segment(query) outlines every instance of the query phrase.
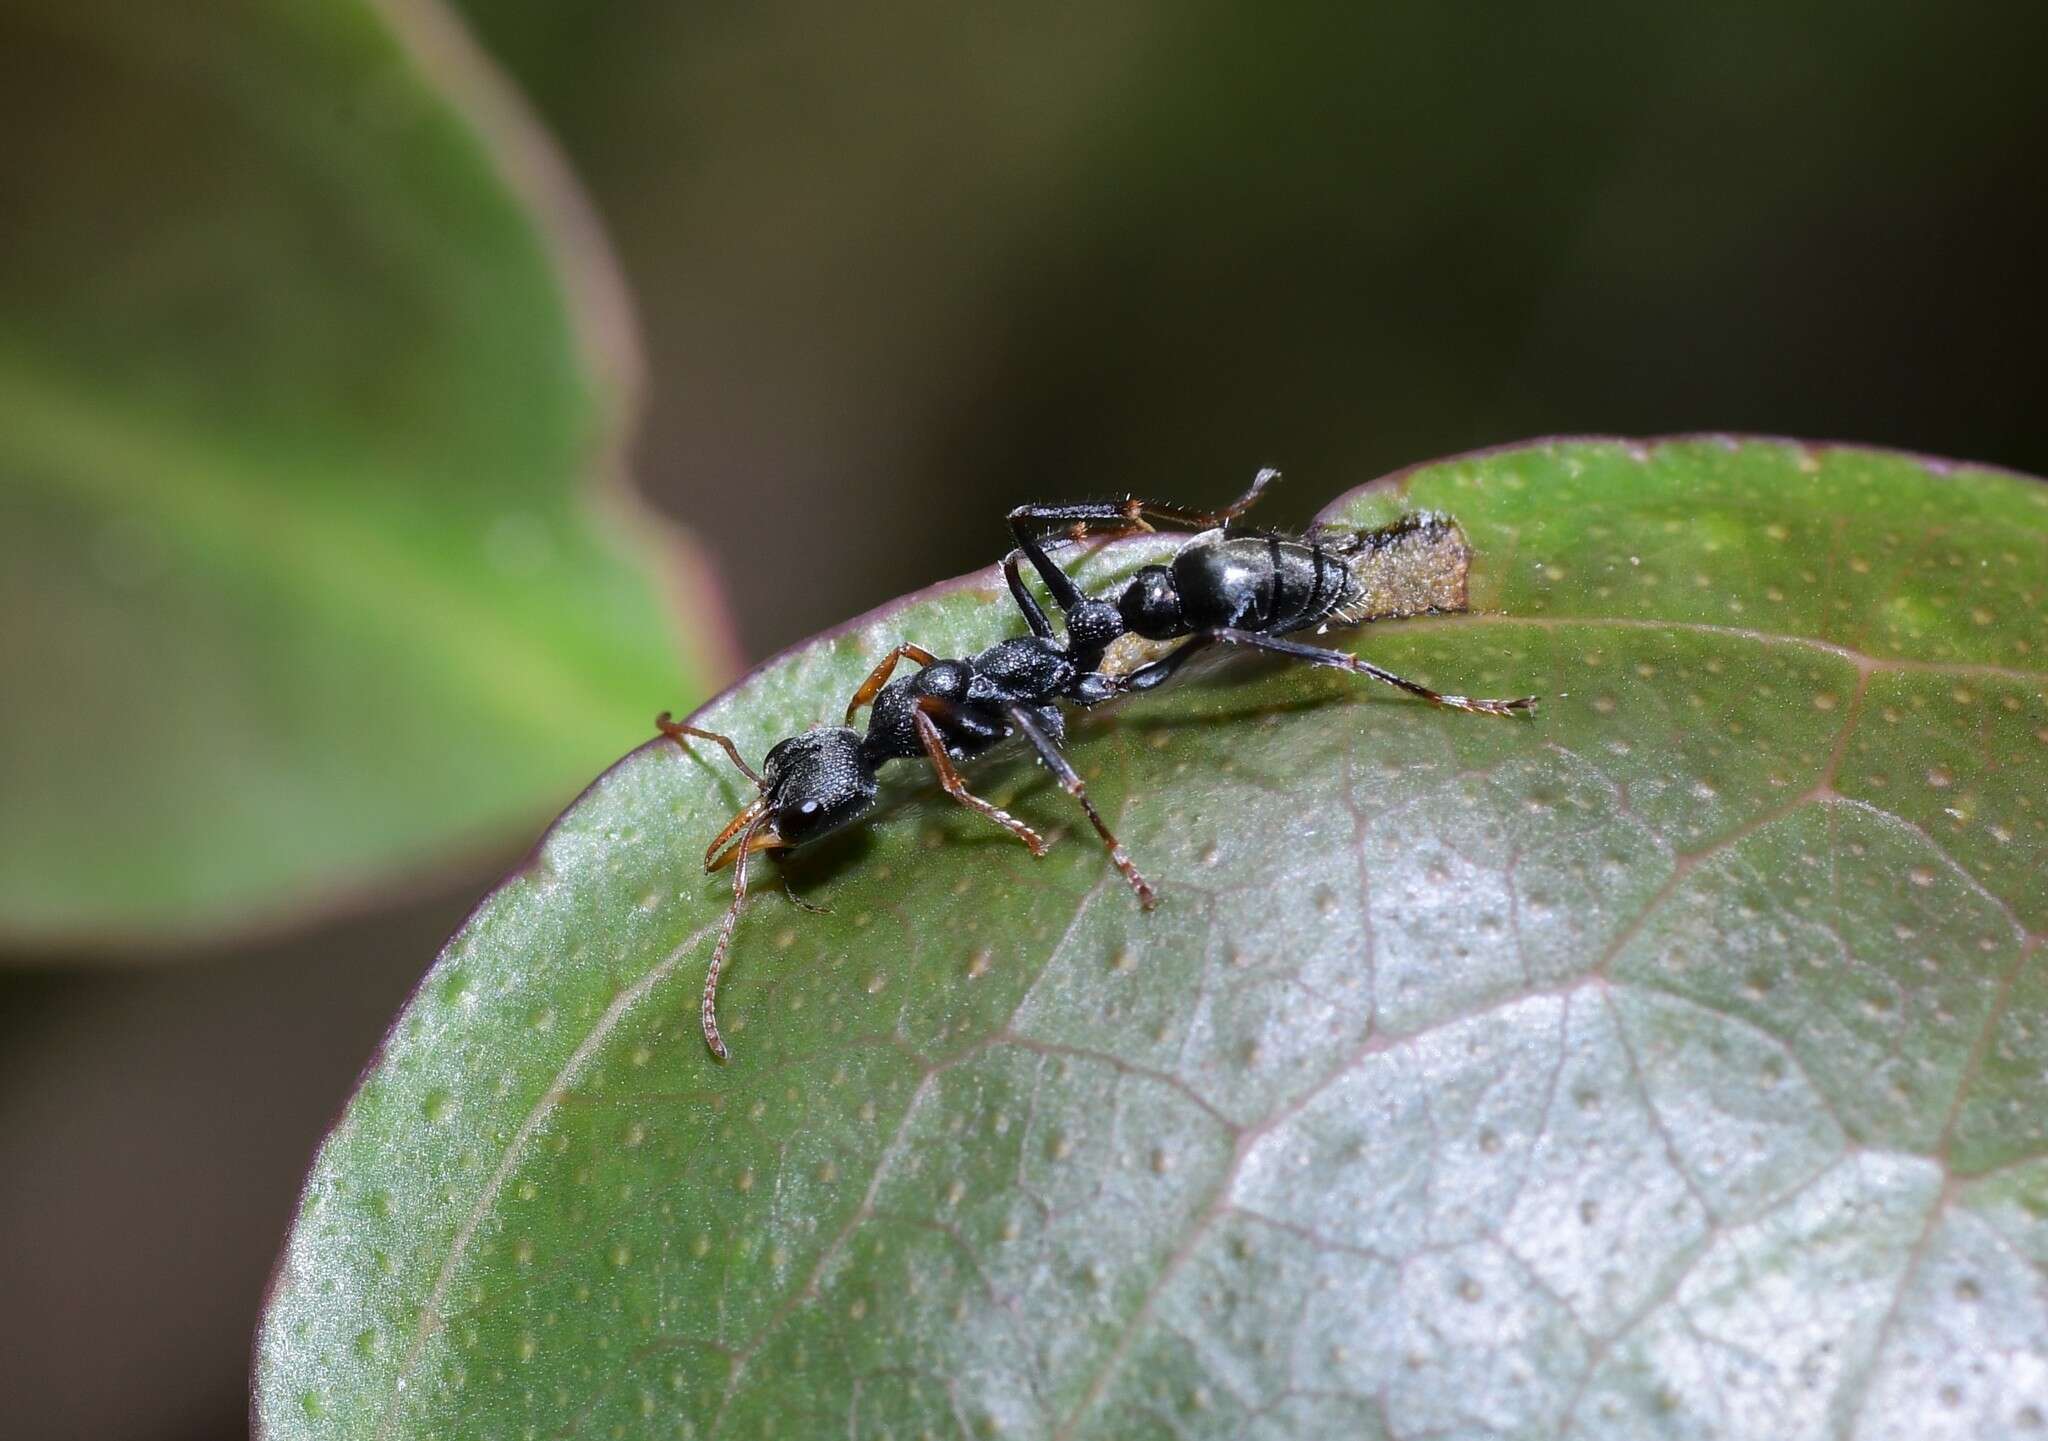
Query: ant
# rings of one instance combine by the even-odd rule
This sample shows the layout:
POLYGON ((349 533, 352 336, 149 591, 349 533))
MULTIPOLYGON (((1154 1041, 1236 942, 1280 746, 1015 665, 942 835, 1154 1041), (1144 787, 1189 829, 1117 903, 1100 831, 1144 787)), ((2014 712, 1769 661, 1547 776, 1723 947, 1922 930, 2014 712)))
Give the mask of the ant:
POLYGON ((1509 715, 1534 711, 1536 697, 1497 700, 1440 693, 1348 653, 1283 639, 1294 632, 1354 626, 1385 618, 1464 612, 1465 575, 1471 554, 1454 520, 1434 512, 1412 513, 1376 529, 1334 533, 1320 526, 1300 536, 1232 531, 1231 526, 1281 473, 1261 469, 1247 490, 1227 506, 1207 513, 1144 499, 1017 507, 1007 517, 1017 545, 1003 564, 1009 588, 1033 635, 1049 639, 1052 625, 1021 579, 1018 561, 1027 559, 1064 615, 1071 640, 1080 625, 1094 665, 1115 636, 1125 633, 1156 641, 1185 639, 1187 643, 1115 680, 1117 691, 1148 691, 1166 682, 1194 656, 1217 644, 1249 647, 1379 680, 1438 706, 1482 714, 1509 715), (1112 603, 1088 597, 1050 557, 1047 544, 1154 529, 1156 522, 1196 530, 1167 563, 1142 566, 1112 603))
POLYGON ((659 715, 657 729, 681 747, 690 736, 716 742, 759 792, 706 847, 705 870, 734 867, 733 892, 707 970, 700 1015, 706 1042, 718 1060, 730 1058, 716 1019, 716 991, 748 889, 748 859, 758 851, 790 849, 846 827, 875 808, 882 765, 923 755, 950 797, 1010 832, 1038 857, 1049 848, 1037 831, 968 789, 956 766, 1020 735, 1084 812, 1143 909, 1155 907, 1157 895, 1090 801, 1080 776, 1058 748, 1066 735, 1061 704, 1085 707, 1163 684, 1194 654, 1216 643, 1247 645, 1377 678, 1441 706, 1501 716, 1534 709, 1534 698, 1500 701, 1441 694, 1344 653, 1281 639, 1290 632, 1396 616, 1463 611, 1467 551, 1455 523, 1440 515, 1407 516, 1385 527, 1328 540, 1320 530, 1303 537, 1235 534, 1228 527, 1279 474, 1266 469, 1239 500, 1215 512, 1198 512, 1148 500, 1018 508, 1008 518, 1019 544, 1003 561, 1006 582, 1032 633, 999 642, 968 659, 941 659, 913 644, 901 643, 876 665, 847 702, 843 725, 816 727, 776 743, 756 772, 729 737, 659 715), (1114 602, 1087 596, 1050 558, 1042 537, 1049 528, 1065 529, 1067 539, 1150 528, 1155 520, 1198 530, 1167 565, 1142 567, 1114 602), (1125 634, 1188 643, 1123 676, 1101 670, 1107 649, 1125 634), (1030 561, 1063 614, 1064 640, 1022 580, 1021 561, 1030 561), (852 725, 861 708, 872 705, 865 736, 852 725), (891 679, 906 658, 920 668, 913 676, 891 679))
POLYGON ((756 787, 758 796, 737 813, 706 849, 706 873, 734 866, 734 889, 709 964, 701 1005, 702 1030, 713 1055, 724 1061, 729 1054, 716 1019, 716 989, 748 888, 748 862, 755 852, 794 848, 840 829, 865 816, 877 803, 880 767, 895 760, 925 757, 948 795, 1008 831, 1039 857, 1049 845, 1033 828, 969 790, 956 767, 1014 736, 1023 736, 1062 787, 1077 801, 1143 908, 1155 906, 1157 896, 1091 802, 1081 778, 1059 749, 1066 733, 1058 702, 1092 705, 1119 692, 1115 681, 1077 663, 1074 648, 1036 634, 1002 641, 968 659, 941 659, 916 645, 900 644, 877 664, 848 701, 842 726, 819 726, 777 742, 756 772, 729 737, 659 715, 656 727, 679 745, 692 736, 716 742, 756 787), (859 710, 872 704, 865 736, 852 726, 859 710), (891 679, 905 658, 921 668, 913 675, 891 679))

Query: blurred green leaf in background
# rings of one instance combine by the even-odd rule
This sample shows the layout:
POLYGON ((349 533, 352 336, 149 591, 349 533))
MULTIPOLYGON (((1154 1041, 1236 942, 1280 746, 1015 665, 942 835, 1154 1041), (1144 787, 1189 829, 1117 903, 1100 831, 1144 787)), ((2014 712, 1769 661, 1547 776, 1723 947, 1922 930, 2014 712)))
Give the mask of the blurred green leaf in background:
POLYGON ((0 11, 0 133, 40 141, 0 174, 0 510, 0 936, 35 949, 152 947, 270 921, 394 885, 455 849, 499 842, 561 801, 646 727, 652 707, 698 696, 729 663, 723 615, 691 550, 625 493, 620 451, 638 380, 631 317, 603 246, 544 140, 439 12, 419 6, 217 0, 174 6, 30 0, 0 11))
POLYGON ((605 217, 640 301, 657 398, 647 411, 645 484, 730 562, 736 623, 756 657, 994 554, 1004 508, 1029 498, 1133 488, 1221 504, 1262 463, 1302 476, 1358 477, 1512 438, 1587 431, 1651 435, 1706 427, 1859 440, 2048 471, 2036 338, 2048 330, 2048 87, 2040 83, 2038 5, 1871 0, 1754 0, 1728 5, 1457 5, 1435 0, 1139 0, 1013 8, 912 1, 882 13, 823 0, 713 6, 657 0, 456 0, 546 118, 605 217), (878 498, 917 519, 857 546, 878 498), (783 566, 747 566, 772 545, 783 566))
MULTIPOLYGON (((723 1008, 733 1063, 707 1056, 694 1001, 729 883, 700 871, 701 846, 748 793, 722 755, 649 745, 606 774, 449 943, 316 1160, 259 1339, 257 1411, 264 1437, 606 1436, 1287 1437, 1895 1438, 2020 1436, 2048 1410, 2048 972, 2048 704, 2043 668, 2048 486, 2015 474, 1851 448, 1709 438, 1531 444, 1424 466, 1342 499, 1327 519, 1373 525, 1412 505, 1457 515, 1476 548, 1472 615, 1364 628, 1344 642, 1394 670, 1468 693, 1549 696, 1526 724, 1439 712, 1340 674, 1241 661, 1076 722, 1073 760, 1163 899, 1141 914, 1057 786, 1025 759, 977 767, 976 789, 1062 839, 1042 862, 926 785, 851 837, 786 863, 791 886, 830 915, 794 909, 768 873, 740 929, 723 1008)), ((700 717, 752 753, 831 714, 877 655, 902 639, 960 655, 1019 629, 993 571, 884 609, 763 667, 700 717)), ((1106 549, 1098 588, 1158 540, 1106 549)))

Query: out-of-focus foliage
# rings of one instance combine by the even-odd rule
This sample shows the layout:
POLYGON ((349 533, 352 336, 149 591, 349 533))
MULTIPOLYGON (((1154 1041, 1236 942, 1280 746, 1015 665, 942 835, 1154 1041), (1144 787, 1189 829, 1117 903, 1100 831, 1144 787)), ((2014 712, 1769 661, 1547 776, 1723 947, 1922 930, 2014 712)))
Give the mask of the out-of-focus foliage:
POLYGON ((1730 428, 1894 444, 2048 471, 2036 352, 2048 325, 2048 187, 2038 184, 2048 113, 2029 6, 1826 0, 1475 6, 1431 0, 1145 0, 1003 8, 914 0, 881 16, 829 0, 710 6, 657 0, 458 0, 554 129, 606 217, 642 306, 659 401, 650 408, 644 479, 726 559, 739 623, 756 656, 998 552, 1001 510, 1026 498, 1135 489, 1219 502, 1262 463, 1304 476, 1361 475, 1522 435, 1730 428), (879 534, 866 516, 877 503, 912 520, 879 534))
MULTIPOLYGON (((649 746, 607 773, 442 953, 316 1162, 259 1341, 258 1416, 265 1437, 452 1435, 1206 1437, 2007 1437, 2041 1420, 2048 1206, 2047 701, 2042 650, 2048 488, 2027 478, 1870 451, 1705 439, 1536 445, 1435 464, 1344 499, 1329 519, 1374 524, 1406 504, 1451 510, 1479 551, 1472 616, 1369 628, 1350 639, 1379 662, 1450 688, 1551 698, 1528 723, 1441 713, 1326 670, 1230 665, 1079 723, 1072 754, 1164 902, 1141 914, 1058 789, 1028 763, 977 768, 977 789, 1064 838, 1043 862, 927 788, 846 842, 789 863, 789 881, 829 916, 787 905, 769 874, 742 925, 723 1006, 734 1062, 709 1060, 694 996, 727 886, 697 869, 702 843, 749 792, 720 754, 649 746)), ((700 717, 751 752, 833 713, 875 656, 901 638, 958 654, 1019 628, 990 571, 869 617, 764 668, 700 717)), ((1092 585, 1135 562, 1113 546, 1092 585)))
POLYGON ((0 11, 0 216, 0 607, 0 934, 37 945, 178 940, 380 885, 460 844, 496 838, 568 795, 664 702, 700 694, 721 656, 720 622, 678 544, 647 530, 607 475, 634 378, 631 329, 601 252, 542 144, 445 23, 410 5, 22 1, 0 11), (660 568, 689 612, 681 646, 665 619, 660 568))

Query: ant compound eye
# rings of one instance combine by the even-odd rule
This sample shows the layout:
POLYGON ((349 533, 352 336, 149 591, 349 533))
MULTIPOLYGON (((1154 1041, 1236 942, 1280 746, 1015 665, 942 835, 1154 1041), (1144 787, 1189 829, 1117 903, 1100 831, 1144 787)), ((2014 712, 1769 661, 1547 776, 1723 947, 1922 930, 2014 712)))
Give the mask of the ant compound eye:
POLYGON ((861 814, 867 807, 868 797, 857 783, 823 796, 812 796, 778 809, 775 818, 776 832, 787 845, 797 845, 829 833, 861 814))

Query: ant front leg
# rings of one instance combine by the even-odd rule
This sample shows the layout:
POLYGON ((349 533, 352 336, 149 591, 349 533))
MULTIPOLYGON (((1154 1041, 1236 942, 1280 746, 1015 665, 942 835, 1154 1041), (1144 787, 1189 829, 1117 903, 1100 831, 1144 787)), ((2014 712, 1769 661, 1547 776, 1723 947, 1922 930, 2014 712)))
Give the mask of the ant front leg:
POLYGON ((851 725, 858 711, 871 702, 887 682, 901 659, 910 659, 921 667, 931 665, 936 657, 920 647, 906 643, 900 645, 875 666, 850 699, 845 711, 845 724, 851 725))
POLYGON ((1047 844, 1037 832, 1002 809, 970 792, 952 762, 943 735, 933 717, 947 708, 947 703, 935 697, 924 697, 919 700, 913 713, 913 721, 921 744, 942 786, 953 799, 1003 827, 1023 842, 1036 858, 1047 853, 1047 844))
POLYGON ((1386 683, 1440 707, 1475 713, 1507 716, 1535 711, 1538 698, 1492 699, 1443 694, 1345 652, 1311 646, 1286 639, 1243 630, 1221 629, 1202 633, 1202 640, 1252 647, 1318 665, 1341 669, 1386 683))
POLYGON ((763 779, 743 757, 732 740, 727 736, 673 720, 669 711, 662 711, 656 719, 657 728, 662 735, 676 742, 679 747, 688 751, 683 739, 687 736, 709 740, 721 746, 732 762, 759 788, 763 779))
POLYGON ((1142 908, 1150 910, 1157 904, 1155 889, 1137 869, 1124 848, 1108 827, 1088 796, 1081 778, 1050 737, 1024 707, 1011 706, 1006 711, 1014 727, 1023 734, 1037 752, 1042 762, 1063 787, 1080 805, 1101 839, 1113 864, 1131 887, 1142 908))

